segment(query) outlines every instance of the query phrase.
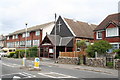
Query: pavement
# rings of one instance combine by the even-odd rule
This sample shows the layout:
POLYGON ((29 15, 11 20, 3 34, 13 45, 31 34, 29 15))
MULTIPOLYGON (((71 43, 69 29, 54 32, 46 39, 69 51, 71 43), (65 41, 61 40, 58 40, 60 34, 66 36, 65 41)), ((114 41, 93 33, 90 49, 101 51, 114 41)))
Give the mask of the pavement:
POLYGON ((75 69, 79 70, 88 71, 98 72, 105 73, 109 74, 118 75, 118 70, 111 68, 112 69, 107 68, 97 67, 93 67, 84 65, 80 65, 68 64, 63 64, 55 63, 55 60, 46 58, 42 58, 42 59, 41 63, 45 65, 54 66, 62 68, 71 69, 75 69))

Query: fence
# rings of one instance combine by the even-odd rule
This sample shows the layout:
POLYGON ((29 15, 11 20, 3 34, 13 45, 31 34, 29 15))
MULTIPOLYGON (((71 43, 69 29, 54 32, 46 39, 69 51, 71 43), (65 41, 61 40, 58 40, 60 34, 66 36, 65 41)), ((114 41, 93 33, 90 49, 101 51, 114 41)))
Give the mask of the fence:
POLYGON ((82 52, 60 52, 59 58, 60 57, 78 57, 80 55, 85 55, 85 52, 81 51, 82 52))

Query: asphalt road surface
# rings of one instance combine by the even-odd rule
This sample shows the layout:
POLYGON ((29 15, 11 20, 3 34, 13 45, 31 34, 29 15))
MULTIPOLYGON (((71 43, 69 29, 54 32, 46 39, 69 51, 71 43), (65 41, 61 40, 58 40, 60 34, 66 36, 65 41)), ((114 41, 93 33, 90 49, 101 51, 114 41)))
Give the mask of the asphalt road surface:
MULTIPOLYGON (((88 71, 86 71, 74 69, 70 69, 62 68, 58 66, 46 65, 42 64, 45 62, 41 62, 40 66, 41 70, 42 71, 29 71, 28 68, 20 69, 20 68, 22 65, 22 59, 14 59, 6 58, 2 58, 2 61, 0 61, 0 73, 2 77, 2 80, 118 80, 117 77, 119 76, 110 74, 98 72, 88 71)), ((27 66, 29 66, 33 67, 33 61, 27 60, 27 66)))

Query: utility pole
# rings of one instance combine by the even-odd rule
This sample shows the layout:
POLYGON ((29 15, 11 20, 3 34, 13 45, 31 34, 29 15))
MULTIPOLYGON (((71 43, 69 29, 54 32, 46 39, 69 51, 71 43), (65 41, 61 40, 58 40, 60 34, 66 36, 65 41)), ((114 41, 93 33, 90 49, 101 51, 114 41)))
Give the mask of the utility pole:
POLYGON ((25 37, 25 59, 26 57, 26 53, 27 41, 27 27, 28 23, 25 23, 26 27, 25 32, 26 30, 25 37))
POLYGON ((55 62, 56 60, 56 18, 57 16, 55 12, 55 54, 54 52, 55 62))
POLYGON ((24 24, 26 25, 25 32, 25 54, 24 55, 22 65, 23 63, 23 67, 26 67, 26 49, 27 45, 26 47, 27 41, 27 23, 24 24))

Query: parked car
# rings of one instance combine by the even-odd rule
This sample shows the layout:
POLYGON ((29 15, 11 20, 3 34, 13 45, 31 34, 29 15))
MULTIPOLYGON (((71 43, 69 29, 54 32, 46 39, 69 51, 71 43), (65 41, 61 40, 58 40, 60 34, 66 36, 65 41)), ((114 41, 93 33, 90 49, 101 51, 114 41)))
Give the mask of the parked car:
POLYGON ((1 59, 1 53, 0 55, 0 61, 1 59))
POLYGON ((7 56, 7 53, 6 53, 2 51, 0 51, 0 56, 7 56))

